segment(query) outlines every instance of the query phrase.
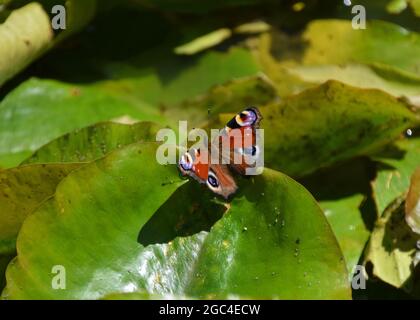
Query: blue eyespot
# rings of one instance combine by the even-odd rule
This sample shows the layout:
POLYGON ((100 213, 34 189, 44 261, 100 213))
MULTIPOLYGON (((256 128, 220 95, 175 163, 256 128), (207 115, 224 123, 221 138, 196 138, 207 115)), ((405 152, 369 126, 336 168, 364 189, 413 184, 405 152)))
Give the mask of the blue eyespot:
POLYGON ((238 114, 235 119, 237 123, 241 126, 250 126, 253 124, 254 124, 257 119, 257 114, 251 109, 247 109, 249 110, 245 110, 238 114))
POLYGON ((253 147, 245 148, 240 148, 236 149, 238 150, 237 152, 245 156, 250 155, 254 156, 258 154, 259 152, 259 150, 257 146, 251 146, 253 147))
POLYGON ((218 180, 215 175, 211 172, 209 172, 207 181, 210 186, 214 188, 218 188, 219 184, 218 180))
POLYGON ((259 153, 259 150, 257 146, 252 146, 252 156, 254 156, 259 153))
POLYGON ((187 151, 181 158, 180 162, 180 166, 181 166, 183 170, 188 171, 192 169, 193 165, 193 160, 190 154, 187 151))

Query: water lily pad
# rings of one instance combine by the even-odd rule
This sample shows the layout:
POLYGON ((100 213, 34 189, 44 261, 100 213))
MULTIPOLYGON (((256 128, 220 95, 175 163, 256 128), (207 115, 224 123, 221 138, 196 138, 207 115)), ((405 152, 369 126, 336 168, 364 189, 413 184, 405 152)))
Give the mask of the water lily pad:
POLYGON ((402 288, 408 292, 413 292, 413 268, 414 270, 413 262, 416 249, 416 243, 420 238, 420 236, 412 232, 405 220, 404 202, 404 198, 397 198, 386 210, 382 217, 379 219, 373 232, 367 249, 365 261, 374 276, 379 278, 383 281, 392 285, 398 288, 402 288))
POLYGON ((287 34, 276 28, 258 37, 247 40, 248 47, 255 56, 263 71, 272 79, 282 96, 297 93, 305 89, 329 80, 337 80, 348 84, 365 88, 378 88, 394 95, 418 96, 419 72, 420 68, 417 57, 420 51, 420 35, 414 32, 410 32, 397 25, 381 21, 369 21, 366 29, 354 30, 349 20, 315 20, 310 22, 303 35, 287 34), (338 51, 330 48, 341 48, 338 51), (394 51, 395 46, 400 49, 394 51), (399 58, 404 55, 404 59, 399 58))
POLYGON ((385 151, 375 157, 378 162, 378 172, 376 178, 372 183, 373 187, 375 200, 380 214, 386 209, 386 207, 398 197, 403 195, 407 192, 410 185, 410 178, 415 170, 420 164, 420 138, 406 138, 398 141, 393 145, 389 146, 385 151))
POLYGON ((23 164, 33 163, 70 162, 88 162, 100 158, 116 148, 120 148, 129 144, 142 141, 151 142, 156 141, 156 134, 160 126, 151 122, 139 122, 131 125, 109 122, 103 122, 74 131, 56 139, 37 150, 33 155, 23 162, 23 164))
POLYGON ((355 159, 345 163, 323 170, 305 178, 301 181, 316 198, 329 222, 340 245, 340 247, 346 260, 347 268, 351 277, 356 265, 358 264, 370 235, 377 217, 374 204, 370 196, 371 163, 366 159, 355 159))
POLYGON ((219 44, 230 37, 232 35, 232 31, 227 28, 222 28, 197 38, 188 43, 179 46, 174 49, 174 53, 181 55, 192 55, 204 50, 210 48, 219 44))
MULTIPOLYGON (((198 297, 213 297, 230 295, 272 298, 350 298, 350 293, 344 261, 336 241, 326 220, 316 202, 304 188, 283 174, 267 169, 263 175, 248 181, 230 204, 230 209, 208 232, 204 231, 185 237, 179 237, 167 243, 144 246, 138 242, 138 234, 156 211, 169 199, 183 192, 176 168, 156 164, 154 144, 135 144, 114 152, 105 157, 72 173, 58 186, 55 196, 41 206, 37 212, 26 220, 20 233, 17 246, 18 256, 9 266, 7 272, 7 286, 2 297, 7 299, 38 298, 68 298, 95 299, 112 293, 141 291, 150 294, 198 297), (53 290, 50 284, 54 276, 51 272, 54 265, 64 266, 66 273, 66 290, 53 290)), ((181 204, 189 211, 189 203, 185 201, 181 204)))
POLYGON ((175 60, 171 59, 165 63, 159 62, 158 72, 163 75, 163 79, 168 78, 173 80, 167 82, 163 92, 161 101, 166 105, 171 105, 182 102, 182 101, 204 93, 213 86, 222 84, 233 79, 255 75, 260 71, 251 54, 247 51, 241 48, 235 47, 226 52, 211 51, 197 59, 193 65, 194 60, 188 62, 184 61, 175 60))
POLYGON ((414 233, 420 234, 420 165, 411 177, 410 188, 406 198, 406 204, 405 208, 406 216, 406 221, 411 228, 414 233))
POLYGON ((277 104, 271 104, 260 109, 266 117, 262 124, 265 131, 265 160, 267 164, 294 176, 302 176, 315 170, 352 157, 371 154, 387 143, 398 137, 402 131, 418 121, 414 114, 408 110, 405 104, 380 91, 374 90, 357 89, 334 81, 330 81, 318 87, 307 90, 298 95, 290 97, 277 104))
POLYGON ((81 165, 71 163, 67 164, 49 164, 29 165, 0 171, 0 255, 14 253, 16 238, 24 219, 36 209, 42 201, 54 194, 57 185, 67 174, 81 165))
POLYGON ((389 2, 387 6, 387 10, 391 13, 395 14, 396 13, 400 13, 405 10, 408 6, 409 5, 411 6, 415 14, 420 17, 420 1, 416 0, 393 0, 389 2))
POLYGON ((272 83, 264 74, 255 76, 240 78, 229 81, 221 85, 214 86, 203 94, 186 100, 174 108, 168 109, 166 113, 167 117, 182 120, 189 120, 189 127, 201 127, 210 120, 215 118, 222 112, 232 112, 236 113, 250 106, 260 106, 269 103, 277 98, 276 90, 272 83))
MULTIPOLYGON (((296 177, 301 177, 321 168, 356 156, 367 155, 377 152, 381 147, 397 138, 404 130, 419 122, 417 118, 407 107, 405 103, 379 90, 370 90, 351 87, 335 81, 330 81, 318 87, 306 90, 299 94, 285 98, 279 102, 273 102, 259 108, 263 116, 262 127, 264 131, 264 160, 266 165, 296 177)), ((210 127, 221 127, 234 115, 226 114, 219 117, 219 121, 210 127)))
POLYGON ((134 101, 113 93, 86 86, 65 84, 54 80, 48 80, 30 79, 22 84, 10 93, 0 104, 0 120, 3 124, 0 128, 0 167, 11 167, 18 164, 41 146, 62 135, 98 122, 109 120, 126 115, 138 120, 152 120, 161 121, 162 119, 157 109, 139 100, 134 101))
POLYGON ((364 88, 377 88, 396 96, 401 96, 412 97, 420 96, 420 78, 413 77, 397 70, 383 65, 373 65, 349 64, 347 65, 322 65, 298 66, 286 69, 293 74, 297 75, 305 81, 311 83, 320 84, 328 80, 333 79, 354 86, 364 88))
POLYGON ((48 15, 39 3, 34 2, 12 12, 6 21, 0 25, 0 40, 2 44, 0 48, 0 54, 2 58, 0 61, 0 85, 13 76, 25 67, 34 59, 49 47, 53 37, 53 33, 48 15))
MULTIPOLYGON (((213 86, 222 84, 237 78, 247 77, 255 75, 260 71, 251 54, 243 48, 234 47, 225 52, 213 51, 203 52, 203 54, 186 57, 174 55, 171 48, 164 46, 146 52, 123 62, 105 62, 99 67, 108 78, 112 78, 111 87, 118 86, 122 82, 121 93, 139 98, 153 105, 162 104, 167 108, 197 96, 203 94, 213 86), (150 62, 145 64, 145 60, 150 62)), ((102 87, 103 82, 97 84, 102 87)))
POLYGON ((2 209, 0 215, 0 254, 14 252, 17 234, 25 218, 33 212, 41 203, 54 194, 57 184, 71 171, 88 162, 101 157, 113 150, 135 142, 144 141, 155 141, 155 136, 159 126, 149 122, 142 122, 131 125, 126 125, 109 122, 94 125, 65 135, 44 146, 25 161, 25 165, 16 168, 0 171, 0 205, 2 209), (40 165, 33 165, 40 162, 40 165))
POLYGON ((420 77, 420 62, 418 58, 420 55, 420 34, 409 31, 397 25, 381 21, 368 21, 365 29, 353 30, 351 21, 339 20, 318 20, 310 23, 302 38, 310 43, 308 47, 304 52, 303 57, 303 64, 309 65, 318 64, 343 64, 351 62, 382 64, 394 67, 413 74, 420 77), (332 51, 331 48, 340 48, 340 51, 332 51))
POLYGON ((65 4, 67 9, 66 14, 67 17, 65 30, 62 30, 57 37, 54 37, 54 32, 52 28, 49 13, 45 11, 40 3, 34 2, 28 4, 18 9, 12 11, 4 23, 0 25, 0 41, 2 44, 0 48, 0 55, 2 58, 0 61, 0 85, 15 75, 48 50, 61 40, 78 31, 88 23, 95 13, 96 4, 96 0, 68 0, 65 4))
POLYGON ((271 27, 270 25, 263 21, 256 21, 254 22, 250 22, 242 24, 234 28, 234 32, 240 34, 256 34, 269 31, 271 27))

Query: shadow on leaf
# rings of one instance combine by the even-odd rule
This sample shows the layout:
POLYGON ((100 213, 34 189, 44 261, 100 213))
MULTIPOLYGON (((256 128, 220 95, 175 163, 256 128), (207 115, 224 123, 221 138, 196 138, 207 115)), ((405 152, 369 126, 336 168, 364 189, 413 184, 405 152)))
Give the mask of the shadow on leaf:
POLYGON ((216 200, 214 194, 206 190, 205 186, 200 187, 194 180, 180 187, 159 209, 143 227, 140 231, 138 237, 138 242, 145 246, 158 243, 166 243, 177 237, 182 237, 189 236, 202 231, 209 231, 216 221, 222 217, 227 208, 216 200))

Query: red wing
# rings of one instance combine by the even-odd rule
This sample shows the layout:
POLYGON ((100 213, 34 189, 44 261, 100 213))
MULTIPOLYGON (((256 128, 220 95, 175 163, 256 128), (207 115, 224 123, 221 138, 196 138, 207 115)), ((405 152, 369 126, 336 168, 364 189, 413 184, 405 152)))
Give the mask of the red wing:
POLYGON ((187 175, 195 179, 201 183, 206 183, 208 177, 209 167, 208 161, 203 161, 204 156, 206 156, 207 152, 205 154, 200 151, 200 149, 194 150, 196 149, 191 149, 182 156, 178 166, 180 170, 183 175, 187 175))
POLYGON ((191 149, 182 156, 179 166, 181 173, 192 177, 201 183, 206 183, 210 190, 227 198, 237 190, 237 185, 229 169, 232 169, 243 175, 247 174, 245 169, 255 166, 255 162, 249 161, 253 159, 258 151, 256 131, 262 118, 260 113, 257 108, 248 108, 243 111, 230 120, 217 138, 219 140, 212 143, 211 152, 191 149))
POLYGON ((226 165, 210 165, 209 176, 207 182, 207 186, 214 192, 221 195, 227 199, 231 195, 236 192, 237 188, 236 183, 231 174, 231 173, 226 165))
MULTIPOLYGON (((247 168, 255 167, 255 160, 259 153, 259 148, 257 144, 256 130, 259 126, 262 116, 257 108, 248 108, 238 114, 228 122, 221 135, 219 138, 219 143, 214 144, 219 147, 219 158, 223 163, 228 164, 230 168, 242 175, 245 175, 247 168)), ((212 150, 213 153, 218 151, 212 150)))
POLYGON ((201 151, 192 149, 183 155, 179 164, 179 168, 183 175, 188 175, 201 183, 205 183, 210 190, 227 198, 237 190, 237 186, 227 166, 226 165, 212 164, 205 163, 204 157, 206 157, 205 152, 199 152, 201 151))

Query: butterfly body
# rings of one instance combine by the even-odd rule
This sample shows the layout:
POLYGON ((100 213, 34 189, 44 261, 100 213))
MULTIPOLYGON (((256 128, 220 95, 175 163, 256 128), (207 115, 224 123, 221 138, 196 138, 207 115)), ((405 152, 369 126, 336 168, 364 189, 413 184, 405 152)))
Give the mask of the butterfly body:
POLYGON ((251 167, 252 159, 257 155, 258 151, 256 132, 262 117, 257 108, 248 108, 239 113, 231 119, 213 142, 210 147, 205 148, 191 149, 182 156, 179 163, 179 168, 182 174, 192 177, 201 183, 205 183, 210 190, 226 198, 235 193, 238 188, 231 171, 233 171, 242 175, 246 175, 246 169, 251 167))

